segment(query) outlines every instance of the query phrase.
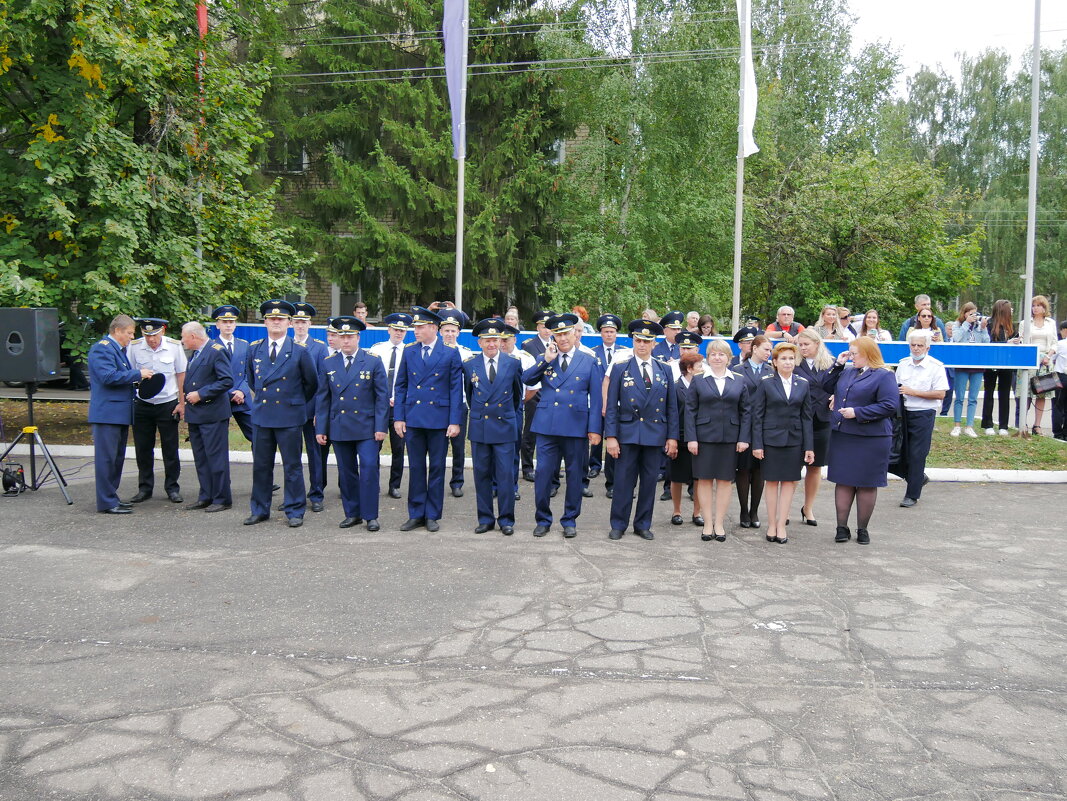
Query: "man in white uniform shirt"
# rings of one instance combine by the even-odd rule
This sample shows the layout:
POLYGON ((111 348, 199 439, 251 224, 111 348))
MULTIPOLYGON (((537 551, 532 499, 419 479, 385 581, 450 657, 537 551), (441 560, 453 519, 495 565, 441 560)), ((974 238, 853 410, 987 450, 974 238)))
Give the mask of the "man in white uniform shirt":
POLYGON ((164 489, 172 503, 183 503, 179 485, 180 465, 178 454, 179 434, 179 421, 184 413, 184 399, 183 384, 187 363, 187 358, 181 343, 165 336, 167 320, 156 318, 138 318, 143 337, 132 342, 128 348, 130 365, 136 369, 148 369, 166 376, 166 381, 161 391, 153 397, 144 400, 139 396, 134 399, 133 433, 138 473, 138 491, 128 503, 139 503, 152 498, 154 487, 154 450, 157 431, 164 465, 164 489))
POLYGON ((898 363, 896 375, 901 395, 904 399, 907 448, 907 490, 900 506, 905 507, 915 506, 920 497, 924 480, 926 460, 929 452, 936 416, 949 386, 945 368, 940 361, 929 355, 931 340, 929 333, 913 330, 907 337, 911 355, 898 363))

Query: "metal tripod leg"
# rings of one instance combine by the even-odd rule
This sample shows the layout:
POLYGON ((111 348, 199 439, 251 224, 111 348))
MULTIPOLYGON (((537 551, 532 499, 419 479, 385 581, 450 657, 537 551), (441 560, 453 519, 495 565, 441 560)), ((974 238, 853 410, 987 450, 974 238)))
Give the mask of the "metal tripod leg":
POLYGON ((26 426, 16 437, 0 457, 1 462, 15 447, 24 437, 29 436, 31 478, 28 487, 35 491, 39 490, 48 477, 48 471, 42 471, 41 475, 37 476, 35 447, 39 447, 49 469, 54 476, 68 505, 72 505, 73 501, 67 490, 67 481, 54 461, 36 426, 26 426))

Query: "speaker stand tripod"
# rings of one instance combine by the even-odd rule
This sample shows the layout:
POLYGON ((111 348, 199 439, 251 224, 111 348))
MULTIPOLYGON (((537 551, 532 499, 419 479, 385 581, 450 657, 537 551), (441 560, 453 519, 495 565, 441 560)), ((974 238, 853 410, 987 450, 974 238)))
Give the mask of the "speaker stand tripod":
POLYGON ((34 415, 33 396, 37 389, 37 382, 26 382, 25 389, 28 401, 28 425, 24 427, 0 457, 2 462, 24 438, 28 439, 30 459, 30 481, 27 486, 34 491, 39 490, 51 473, 55 478, 68 505, 74 504, 66 488, 67 482, 54 460, 34 423, 34 415), (46 463, 46 468, 38 475, 36 467, 36 451, 38 447, 46 463))

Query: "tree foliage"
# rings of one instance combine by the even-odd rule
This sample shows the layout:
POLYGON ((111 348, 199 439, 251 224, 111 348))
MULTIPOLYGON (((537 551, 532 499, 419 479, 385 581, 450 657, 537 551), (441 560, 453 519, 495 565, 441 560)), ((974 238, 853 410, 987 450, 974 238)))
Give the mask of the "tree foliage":
MULTIPOLYGON (((226 0, 212 4, 212 33, 205 43, 204 104, 195 75, 199 44, 194 6, 174 0, 18 0, 5 0, 0 15, 0 200, 0 305, 56 306, 67 321, 82 314, 102 321, 119 312, 187 319, 207 304, 226 301, 248 303, 291 287, 301 260, 274 219, 273 190, 248 192, 241 181, 250 171, 249 151, 263 134, 257 110, 268 73, 261 64, 239 59, 233 41, 268 23, 276 7, 269 1, 237 5, 226 0)), ((67 326, 77 336, 81 326, 67 326)))

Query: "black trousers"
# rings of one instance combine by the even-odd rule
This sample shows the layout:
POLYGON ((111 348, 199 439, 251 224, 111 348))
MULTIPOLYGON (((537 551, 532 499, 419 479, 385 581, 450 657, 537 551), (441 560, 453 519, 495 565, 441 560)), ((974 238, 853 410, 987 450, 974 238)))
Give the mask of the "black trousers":
POLYGON ((154 450, 157 431, 164 465, 164 489, 169 494, 181 491, 179 487, 180 464, 178 455, 179 421, 173 414, 178 399, 164 403, 152 404, 135 398, 134 405, 133 434, 138 472, 138 490, 151 495, 154 488, 154 450))
POLYGON ((985 429, 992 428, 1008 429, 1011 394, 1015 378, 1015 371, 1006 369, 991 369, 984 372, 984 395, 981 427, 985 429), (993 416, 994 392, 996 390, 998 405, 998 425, 994 425, 993 416))
POLYGON ((926 462, 930 448, 937 410, 906 410, 904 423, 907 427, 907 480, 906 497, 917 500, 921 497, 926 462))
POLYGON ((1062 439, 1067 439, 1067 373, 1058 373, 1062 387, 1056 391, 1053 402, 1052 415, 1052 422, 1053 436, 1062 439))
POLYGON ((254 433, 255 431, 251 413, 247 411, 236 411, 232 413, 232 417, 239 427, 246 440, 251 444, 254 440, 254 433))
POLYGON ((532 432, 531 428, 539 399, 539 392, 524 402, 523 428, 520 453, 521 461, 521 472, 525 474, 534 471, 534 453, 537 435, 532 432))
POLYGON ((459 489, 463 488, 468 418, 468 410, 464 407, 459 434, 451 439, 449 446, 450 453, 452 460, 451 474, 449 483, 451 489, 459 489))
POLYGON ((392 490, 400 490, 404 466, 404 460, 405 440, 397 434, 394 428, 393 408, 390 406, 388 417, 388 436, 391 449, 391 461, 389 473, 388 488, 392 490))

